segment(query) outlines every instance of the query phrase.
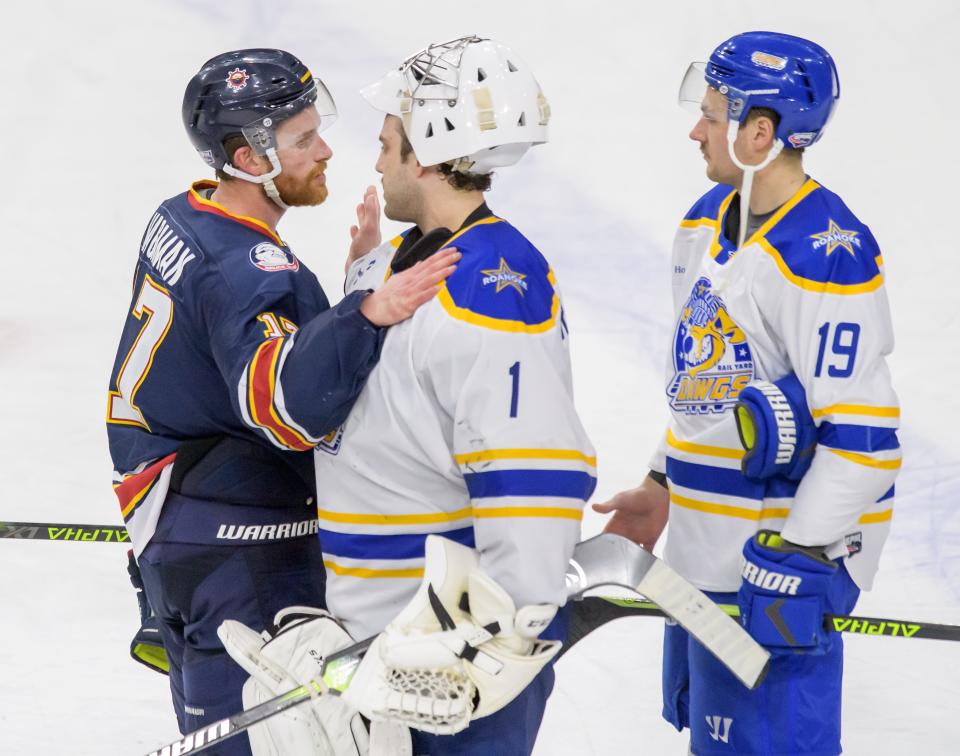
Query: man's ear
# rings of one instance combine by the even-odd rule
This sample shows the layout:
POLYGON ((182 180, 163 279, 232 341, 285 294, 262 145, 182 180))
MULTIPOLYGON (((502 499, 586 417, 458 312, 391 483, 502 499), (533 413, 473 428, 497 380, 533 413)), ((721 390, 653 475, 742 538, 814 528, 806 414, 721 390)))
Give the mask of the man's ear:
POLYGON ((420 164, 417 159, 415 167, 415 174, 416 178, 421 178, 423 177, 432 170, 436 170, 436 167, 426 167, 420 164))
POLYGON ((755 134, 754 143, 759 151, 767 151, 772 147, 776 137, 773 122, 768 116, 760 116, 754 120, 755 134))
POLYGON ((261 175, 266 172, 266 163, 264 159, 255 153, 251 147, 247 146, 241 146, 234 152, 233 163, 238 169, 252 175, 257 176, 261 175))

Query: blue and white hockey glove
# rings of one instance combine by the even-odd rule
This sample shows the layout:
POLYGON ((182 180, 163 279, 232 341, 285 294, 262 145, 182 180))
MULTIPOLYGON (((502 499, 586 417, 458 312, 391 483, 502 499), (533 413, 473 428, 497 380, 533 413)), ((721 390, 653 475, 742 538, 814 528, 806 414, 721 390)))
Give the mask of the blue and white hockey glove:
POLYGON ((735 409, 735 415, 741 442, 747 452, 742 462, 742 472, 748 479, 759 482, 779 474, 793 481, 801 479, 811 464, 817 440, 817 430, 806 401, 805 392, 795 374, 790 373, 774 383, 758 379, 750 382, 742 391, 735 409))
POLYGON ((738 595, 741 623, 755 640, 775 654, 806 653, 817 655, 826 653, 832 645, 831 634, 825 629, 824 617, 831 609, 830 590, 839 571, 837 563, 829 559, 816 548, 804 547, 786 542, 777 532, 762 530, 748 540, 743 549, 744 560, 741 585, 738 595))
POLYGON ((140 613, 141 625, 130 645, 130 654, 134 660, 162 674, 169 674, 169 661, 160 636, 158 621, 146 595, 141 574, 131 548, 128 552, 128 572, 133 586, 137 592, 137 596, 140 613))

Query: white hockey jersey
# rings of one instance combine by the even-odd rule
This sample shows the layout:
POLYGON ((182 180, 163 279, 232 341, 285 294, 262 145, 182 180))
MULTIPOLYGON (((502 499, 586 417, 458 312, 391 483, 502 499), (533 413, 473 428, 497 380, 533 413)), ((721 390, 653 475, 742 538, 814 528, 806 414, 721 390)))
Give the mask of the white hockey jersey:
MULTIPOLYGON (((463 253, 457 268, 435 297, 409 320, 389 329, 379 361, 345 424, 315 451, 321 540, 327 572, 327 606, 358 639, 380 631, 411 600, 423 574, 425 535, 436 533, 478 549, 482 568, 507 590, 519 607, 531 603, 565 603, 565 569, 579 536, 583 505, 595 488, 597 459, 574 408, 566 324, 553 274, 544 258, 517 230, 499 218, 487 215, 464 227, 447 243, 463 253)), ((370 288, 390 274, 390 262, 403 237, 396 238, 356 261, 348 272, 347 289, 370 288)))
POLYGON ((845 556, 849 572, 861 588, 870 589, 893 512, 893 482, 902 461, 896 433, 900 412, 885 359, 894 345, 880 253, 873 235, 835 195, 811 179, 737 250, 721 231, 736 191, 720 184, 703 196, 680 223, 673 249, 673 295, 676 325, 665 377, 672 420, 650 467, 668 475, 670 510, 665 559, 700 589, 725 592, 738 590, 742 545, 759 529, 781 530, 784 538, 803 544, 827 545, 830 557, 845 556), (779 477, 757 484, 740 473, 743 454, 732 410, 743 387, 754 378, 777 380, 792 371, 799 377, 819 433, 813 464, 799 485, 779 477))

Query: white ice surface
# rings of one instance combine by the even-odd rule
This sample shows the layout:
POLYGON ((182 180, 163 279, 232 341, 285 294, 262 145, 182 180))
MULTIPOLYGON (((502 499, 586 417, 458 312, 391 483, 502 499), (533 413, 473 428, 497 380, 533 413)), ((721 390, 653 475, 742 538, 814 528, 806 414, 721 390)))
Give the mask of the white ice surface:
MULTIPOLYGON (((841 106, 825 139, 807 153, 808 172, 842 196, 872 228, 883 247, 898 342, 891 364, 902 403, 905 456, 893 528, 875 589, 857 606, 860 614, 960 623, 960 448, 955 431, 960 422, 957 291, 960 280, 956 220, 958 106, 956 50, 960 11, 954 2, 673 2, 374 2, 51 2, 5 4, 2 21, 2 193, 0 227, 8 232, 0 265, 0 519, 119 524, 103 427, 106 385, 126 309, 137 243, 154 206, 205 173, 183 134, 179 112, 184 84, 205 59, 226 49, 278 45, 299 54, 334 92, 342 116, 331 131, 330 200, 319 210, 291 212, 280 231, 336 299, 353 206, 373 173, 379 119, 355 93, 424 42, 476 32, 513 44, 537 73, 553 108, 552 141, 497 177, 489 204, 526 232, 554 263, 568 303, 579 408, 601 457, 597 502, 639 481, 666 416, 660 371, 668 334, 666 254, 677 220, 707 185, 697 147, 686 138, 692 117, 675 106, 676 87, 687 64, 733 33, 762 27, 815 38, 835 54, 843 85, 841 106)), ((126 648, 138 618, 121 545, 3 541, 0 551, 0 754, 142 754, 177 735, 164 679, 131 662, 126 648)), ((561 662, 536 754, 683 754, 687 742, 659 718, 660 622, 641 619, 616 622, 585 641, 561 662)), ((844 742, 847 754, 946 754, 960 751, 960 643, 854 637, 847 641, 844 742)), ((601 518, 587 514, 585 536, 602 528, 601 518)))

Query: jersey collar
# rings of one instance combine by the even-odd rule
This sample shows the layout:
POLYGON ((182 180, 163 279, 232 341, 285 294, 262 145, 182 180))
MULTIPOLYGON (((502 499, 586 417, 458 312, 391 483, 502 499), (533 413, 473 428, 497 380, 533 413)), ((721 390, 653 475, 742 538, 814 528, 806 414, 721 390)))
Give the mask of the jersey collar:
POLYGON ((266 236, 280 246, 286 246, 280 237, 270 229, 268 225, 262 221, 253 217, 237 215, 230 212, 222 205, 206 198, 204 194, 209 190, 217 188, 218 182, 204 179, 196 181, 192 184, 187 194, 189 204, 197 211, 210 213, 241 224, 266 236))

